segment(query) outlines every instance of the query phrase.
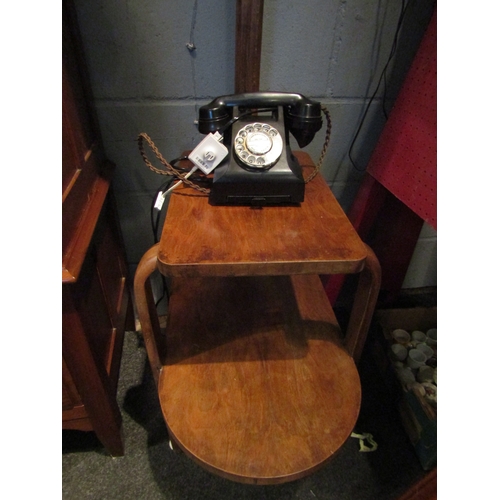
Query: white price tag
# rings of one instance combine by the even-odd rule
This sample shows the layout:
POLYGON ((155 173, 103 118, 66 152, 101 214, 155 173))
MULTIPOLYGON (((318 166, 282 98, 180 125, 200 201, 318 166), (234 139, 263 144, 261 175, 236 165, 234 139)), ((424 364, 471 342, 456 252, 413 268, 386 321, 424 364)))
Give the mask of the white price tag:
POLYGON ((190 161, 194 164, 207 175, 227 156, 228 152, 227 148, 217 139, 221 137, 217 132, 216 135, 212 134, 208 134, 191 153, 189 156, 190 161))
POLYGON ((166 193, 160 192, 157 197, 155 203, 154 208, 160 211, 161 210, 165 200, 165 197, 166 193))

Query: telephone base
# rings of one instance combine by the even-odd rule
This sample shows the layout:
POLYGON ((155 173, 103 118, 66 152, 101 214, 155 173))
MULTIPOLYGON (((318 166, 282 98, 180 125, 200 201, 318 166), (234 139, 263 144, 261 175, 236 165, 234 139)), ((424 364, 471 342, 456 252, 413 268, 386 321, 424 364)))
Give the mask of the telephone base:
POLYGON ((271 205, 296 205, 302 203, 304 200, 304 196, 298 193, 263 195, 262 193, 258 194, 235 194, 235 190, 231 188, 231 194, 222 192, 216 193, 216 195, 210 194, 209 199, 210 205, 243 205, 255 207, 261 207, 271 205))
POLYGON ((293 156, 290 163, 294 166, 290 168, 287 161, 281 162, 267 171, 261 172, 248 172, 233 162, 219 167, 214 173, 214 178, 209 197, 209 204, 214 205, 239 205, 256 206, 279 205, 294 205, 302 203, 304 199, 305 185, 300 166, 294 169, 296 161, 293 156))

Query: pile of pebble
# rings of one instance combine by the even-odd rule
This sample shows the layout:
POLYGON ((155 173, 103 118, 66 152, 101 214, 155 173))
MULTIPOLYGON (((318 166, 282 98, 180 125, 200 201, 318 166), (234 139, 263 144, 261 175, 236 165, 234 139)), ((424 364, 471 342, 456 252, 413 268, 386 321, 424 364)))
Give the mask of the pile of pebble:
POLYGON ((396 329, 391 332, 392 342, 390 349, 390 355, 397 377, 406 389, 416 391, 430 404, 435 407, 437 406, 437 329, 433 328, 424 332, 416 330, 410 333, 403 329, 396 329))

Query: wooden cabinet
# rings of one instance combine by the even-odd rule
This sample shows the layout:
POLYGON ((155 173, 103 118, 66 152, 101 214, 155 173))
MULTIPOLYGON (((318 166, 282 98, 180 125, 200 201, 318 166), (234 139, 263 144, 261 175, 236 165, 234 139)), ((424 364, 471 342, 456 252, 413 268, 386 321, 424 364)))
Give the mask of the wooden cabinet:
POLYGON ((110 181, 114 165, 105 159, 102 151, 98 125, 93 110, 79 38, 76 20, 71 2, 63 2, 63 17, 62 190, 62 428, 94 432, 112 456, 118 456, 124 453, 121 431, 121 417, 116 398, 116 393, 124 331, 128 328, 133 329, 133 313, 128 287, 125 257, 110 181))

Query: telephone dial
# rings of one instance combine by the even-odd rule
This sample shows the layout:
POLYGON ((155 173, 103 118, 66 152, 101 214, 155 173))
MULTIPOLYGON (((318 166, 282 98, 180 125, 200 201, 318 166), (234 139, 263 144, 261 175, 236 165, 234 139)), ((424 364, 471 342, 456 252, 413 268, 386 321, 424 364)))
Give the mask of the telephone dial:
POLYGON ((272 92, 259 92, 219 97, 199 108, 198 132, 208 135, 190 158, 199 168, 210 170, 210 162, 217 162, 217 167, 213 171, 213 180, 208 201, 214 205, 254 205, 297 204, 304 200, 305 183, 300 165, 290 149, 289 133, 295 138, 300 148, 307 146, 322 127, 321 104, 300 94, 272 92))

